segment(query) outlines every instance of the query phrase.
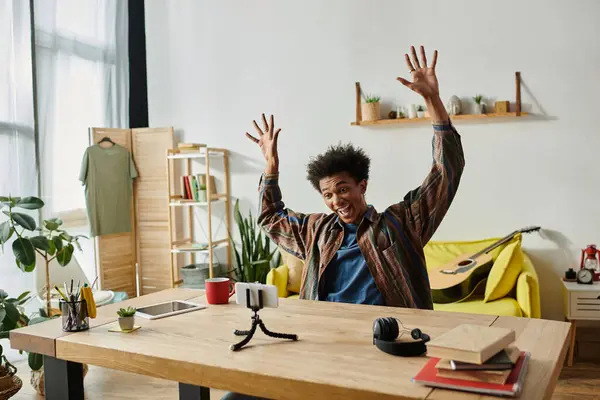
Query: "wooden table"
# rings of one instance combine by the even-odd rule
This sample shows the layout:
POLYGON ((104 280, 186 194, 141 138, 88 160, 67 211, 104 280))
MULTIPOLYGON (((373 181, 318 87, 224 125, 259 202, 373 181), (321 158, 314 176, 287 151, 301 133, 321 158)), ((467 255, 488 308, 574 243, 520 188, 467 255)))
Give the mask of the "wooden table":
POLYGON ((278 309, 261 309, 260 316, 271 331, 299 334, 296 342, 270 338, 259 331, 248 345, 238 352, 232 352, 228 346, 241 340, 231 331, 250 328, 252 312, 243 306, 231 304, 210 306, 203 310, 157 320, 135 319, 142 329, 126 334, 107 331, 117 323, 116 309, 124 305, 139 306, 169 299, 182 299, 205 302, 203 291, 191 289, 171 289, 101 307, 88 332, 63 333, 59 319, 11 331, 10 336, 12 348, 44 354, 44 365, 47 399, 83 399, 82 363, 141 374, 179 382, 180 399, 209 399, 209 388, 279 399, 416 399, 479 399, 488 398, 468 393, 428 388, 411 382, 411 378, 426 364, 427 357, 406 358, 392 356, 378 350, 372 343, 372 324, 377 317, 391 316, 399 318, 407 328, 418 327, 433 338, 463 323, 508 327, 516 331, 516 345, 532 353, 521 399, 538 399, 551 397, 568 348, 570 324, 565 322, 485 315, 282 299, 278 309))

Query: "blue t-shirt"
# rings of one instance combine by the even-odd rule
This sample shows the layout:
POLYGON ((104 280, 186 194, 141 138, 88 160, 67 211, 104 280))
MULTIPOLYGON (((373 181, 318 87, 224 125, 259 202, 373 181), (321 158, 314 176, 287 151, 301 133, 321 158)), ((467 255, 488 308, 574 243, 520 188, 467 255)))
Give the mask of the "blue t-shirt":
POLYGON ((357 225, 351 224, 345 224, 344 233, 344 239, 340 248, 331 262, 327 267, 323 276, 323 284, 320 296, 320 300, 349 303, 380 305, 384 305, 384 300, 376 285, 372 275, 360 250, 356 237, 357 225))

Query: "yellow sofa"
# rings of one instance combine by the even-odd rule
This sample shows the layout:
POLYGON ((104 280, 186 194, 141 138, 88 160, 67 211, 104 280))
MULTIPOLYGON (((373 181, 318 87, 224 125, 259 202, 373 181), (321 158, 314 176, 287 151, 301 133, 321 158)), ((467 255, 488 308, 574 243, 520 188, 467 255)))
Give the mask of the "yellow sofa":
MULTIPOLYGON (((485 284, 485 290, 481 290, 460 302, 445 304, 434 304, 435 310, 535 318, 540 318, 541 312, 538 276, 530 259, 521 247, 521 236, 517 235, 514 239, 490 252, 494 263, 492 270, 485 284)), ((496 242, 501 238, 489 238, 475 241, 430 241, 424 249, 428 269, 444 265, 462 254, 472 254, 496 242)), ((277 286, 280 297, 297 298, 299 290, 302 270, 302 261, 282 251, 282 264, 278 267, 271 270, 267 277, 267 283, 277 286)))

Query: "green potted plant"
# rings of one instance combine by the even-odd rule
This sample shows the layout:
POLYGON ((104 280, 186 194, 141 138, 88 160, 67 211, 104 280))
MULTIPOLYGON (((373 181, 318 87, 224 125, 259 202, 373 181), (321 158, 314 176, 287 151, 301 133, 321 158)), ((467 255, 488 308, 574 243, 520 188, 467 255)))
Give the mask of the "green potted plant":
POLYGON ((367 95, 364 100, 365 102, 361 104, 361 112, 363 121, 374 121, 380 119, 380 97, 378 96, 367 95))
POLYGON ((16 386, 16 384, 12 377, 17 373, 17 368, 8 361, 6 357, 3 353, 3 349, 0 344, 0 392, 5 391, 12 388, 16 386))
MULTIPOLYGON (((24 312, 23 305, 30 300, 29 291, 23 293, 16 298, 9 298, 6 291, 0 289, 0 339, 8 339, 11 330, 28 325, 29 319, 24 312)), ((13 388, 16 389, 15 393, 19 390, 15 386, 15 382, 13 378, 17 371, 16 367, 10 363, 4 354, 2 345, 0 343, 0 392, 13 388)))
POLYGON ((44 220, 39 228, 33 217, 21 210, 40 210, 44 205, 43 201, 36 197, 6 197, 0 196, 0 209, 9 218, 0 224, 0 244, 4 250, 4 246, 14 235, 16 236, 12 244, 12 251, 18 267, 25 272, 30 272, 34 271, 37 261, 36 253, 42 257, 45 265, 46 281, 43 290, 45 294, 45 309, 41 316, 51 316, 57 313, 51 309, 51 285, 49 271, 50 262, 56 259, 61 266, 67 266, 70 262, 76 246, 80 252, 81 248, 78 239, 87 237, 80 235, 73 236, 61 228, 62 220, 55 218, 44 220))
POLYGON ((132 330, 134 326, 135 318, 134 316, 137 311, 135 307, 129 306, 126 308, 120 308, 117 312, 118 316, 119 316, 118 320, 119 324, 121 330, 132 330))
POLYGON ((417 108, 417 117, 420 118, 424 118, 425 114, 425 108, 421 105, 420 104, 417 108))
POLYGON ((481 114, 485 113, 485 103, 483 103, 483 96, 479 94, 477 94, 477 95, 473 97, 473 99, 475 103, 475 114, 481 114))
POLYGON ((239 200, 236 200, 234 208, 234 218, 238 226, 241 243, 241 254, 230 235, 230 239, 235 256, 236 266, 232 270, 228 271, 229 275, 234 274, 234 276, 230 276, 233 280, 241 282, 255 282, 266 283, 266 277, 272 266, 277 266, 279 264, 280 254, 276 249, 271 252, 270 245, 270 239, 265 236, 253 217, 251 210, 248 217, 244 217, 241 213, 239 207, 239 200))

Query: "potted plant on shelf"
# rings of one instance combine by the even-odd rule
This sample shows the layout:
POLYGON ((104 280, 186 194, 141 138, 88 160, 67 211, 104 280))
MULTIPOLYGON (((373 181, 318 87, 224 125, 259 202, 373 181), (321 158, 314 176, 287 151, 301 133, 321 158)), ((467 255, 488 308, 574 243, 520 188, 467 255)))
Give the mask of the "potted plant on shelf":
POLYGON ((362 121, 374 121, 380 119, 380 96, 373 96, 369 95, 365 97, 365 102, 361 104, 362 121))
POLYGON ((236 200, 234 211, 235 220, 238 226, 241 242, 241 255, 230 236, 230 239, 235 256, 236 265, 232 270, 228 271, 228 275, 235 274, 229 277, 235 281, 244 282, 255 282, 266 283, 266 277, 270 270, 272 265, 278 266, 280 261, 280 254, 277 249, 270 251, 270 239, 264 235, 262 231, 253 218, 251 210, 248 217, 244 217, 239 210, 239 200, 236 200))
POLYGON ((477 95, 473 97, 473 99, 475 103, 475 114, 481 114, 485 113, 485 105, 483 102, 483 96, 479 94, 477 94, 477 95))
POLYGON ((118 316, 119 316, 118 320, 119 324, 121 330, 132 330, 134 326, 135 318, 134 316, 137 311, 135 307, 129 306, 126 308, 120 308, 117 312, 118 316))
POLYGON ((425 108, 421 105, 420 104, 417 108, 417 117, 420 118, 424 118, 425 114, 425 108))

